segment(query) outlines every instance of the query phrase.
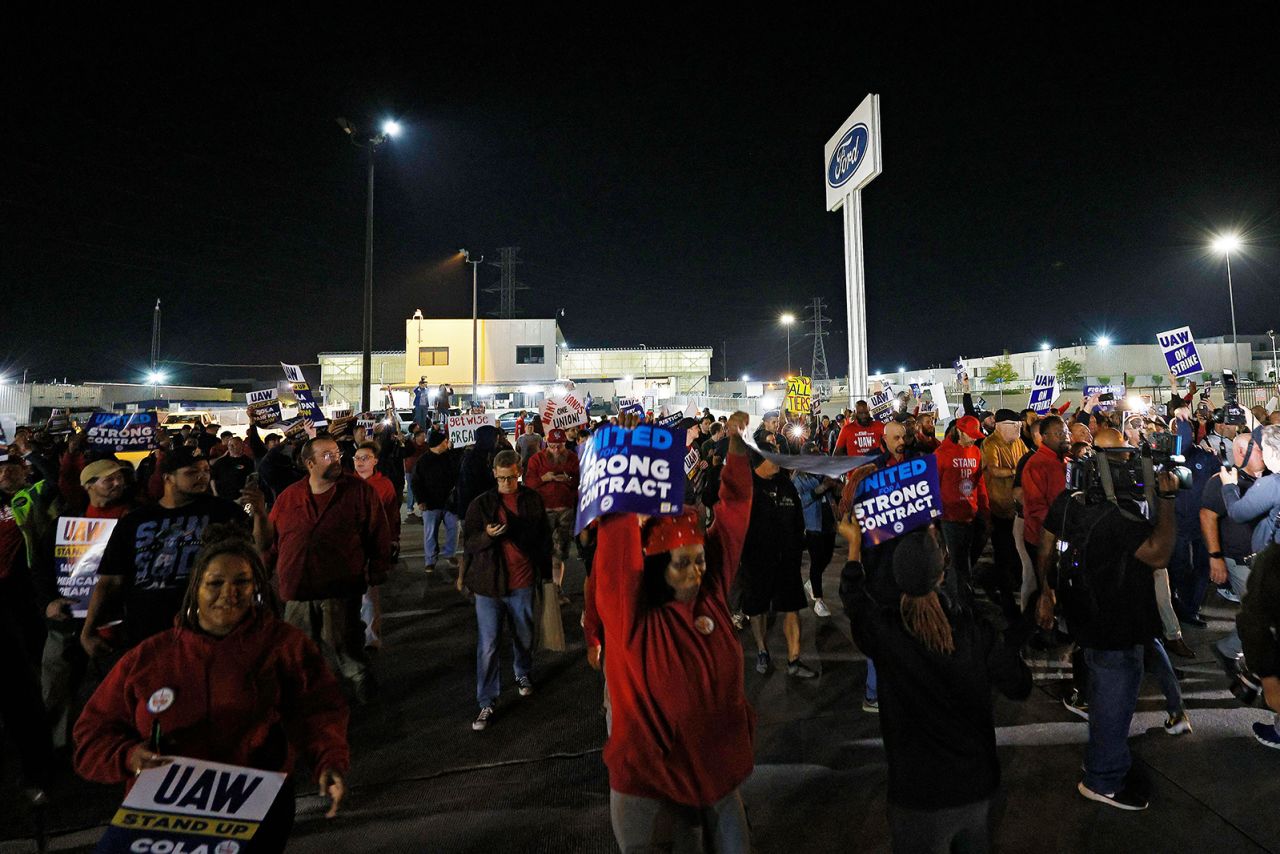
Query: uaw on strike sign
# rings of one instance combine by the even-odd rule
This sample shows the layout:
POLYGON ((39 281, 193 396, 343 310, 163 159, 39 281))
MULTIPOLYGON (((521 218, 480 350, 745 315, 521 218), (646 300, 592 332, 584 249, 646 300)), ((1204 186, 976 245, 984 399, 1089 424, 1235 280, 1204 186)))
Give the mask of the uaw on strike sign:
POLYGON ((95 854, 234 854, 254 854, 254 837, 285 782, 285 774, 174 756, 170 764, 142 771, 95 850, 95 854))

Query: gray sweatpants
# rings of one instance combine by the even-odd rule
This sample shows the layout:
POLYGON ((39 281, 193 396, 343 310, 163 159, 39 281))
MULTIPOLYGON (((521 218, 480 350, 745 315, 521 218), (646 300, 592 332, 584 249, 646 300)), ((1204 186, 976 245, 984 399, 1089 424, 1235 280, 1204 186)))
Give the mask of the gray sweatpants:
POLYGON ((624 794, 610 790, 610 814, 615 837, 622 854, 728 854, 750 854, 749 830, 744 807, 739 790, 735 790, 710 807, 698 808, 676 804, 672 802, 624 794))

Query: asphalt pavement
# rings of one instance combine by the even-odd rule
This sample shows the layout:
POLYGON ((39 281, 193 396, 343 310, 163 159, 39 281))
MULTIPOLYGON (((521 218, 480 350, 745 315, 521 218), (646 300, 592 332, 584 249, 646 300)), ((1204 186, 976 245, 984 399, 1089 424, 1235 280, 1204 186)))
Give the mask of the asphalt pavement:
MULTIPOLYGON (((422 572, 422 526, 414 520, 404 525, 402 566, 384 590, 384 647, 376 663, 382 693, 370 705, 354 709, 350 733, 353 761, 348 799, 337 819, 325 820, 322 800, 301 787, 291 852, 616 852, 609 825, 607 775, 600 756, 605 737, 601 677, 586 664, 580 630, 582 565, 572 560, 567 587, 573 602, 564 608, 568 651, 535 653, 534 695, 518 698, 511 680, 509 648, 503 656, 503 696, 488 730, 475 733, 474 608, 451 586, 452 575, 422 572)), ((1130 736, 1136 769, 1151 784, 1151 808, 1141 813, 1122 812, 1084 800, 1076 791, 1088 725, 1062 708, 1060 670, 1037 666, 1036 689, 1024 703, 996 699, 997 739, 1005 779, 994 816, 997 850, 1008 852, 1280 852, 1280 751, 1265 749, 1252 738, 1250 723, 1268 718, 1264 712, 1238 705, 1208 650, 1210 642, 1228 631, 1236 609, 1212 593, 1205 607, 1209 628, 1185 630, 1197 659, 1173 661, 1186 672, 1181 685, 1195 732, 1174 738, 1163 732, 1164 702, 1154 678, 1146 678, 1130 736)), ((742 632, 747 696, 757 711, 756 769, 743 787, 756 852, 887 851, 886 768, 877 718, 860 710, 865 669, 835 595, 840 564, 837 558, 825 572, 830 619, 802 612, 803 659, 821 672, 817 680, 792 680, 781 670, 758 676, 749 631, 742 632)), ((120 801, 120 789, 81 782, 63 771, 45 819, 51 851, 89 851, 120 801)), ((7 749, 0 770, 0 853, 35 851, 33 820, 13 786, 13 753, 7 749)), ((781 625, 768 635, 776 661, 785 657, 781 625)))

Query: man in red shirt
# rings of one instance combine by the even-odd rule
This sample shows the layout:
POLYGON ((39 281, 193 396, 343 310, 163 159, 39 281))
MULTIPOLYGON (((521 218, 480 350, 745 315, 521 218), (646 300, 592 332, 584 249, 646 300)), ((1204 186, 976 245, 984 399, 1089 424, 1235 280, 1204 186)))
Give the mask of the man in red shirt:
MULTIPOLYGON (((1066 467, 1065 460, 1070 448, 1070 440, 1062 417, 1051 415, 1040 421, 1040 445, 1027 461, 1023 469, 1021 481, 1025 547, 1030 555, 1037 556, 1040 552, 1044 524, 1049 508, 1066 486, 1066 467)), ((1027 601, 1036 603, 1045 587, 1039 568, 1042 561, 1037 560, 1037 588, 1027 601)))
POLYGON ((871 417, 868 403, 864 400, 858 400, 855 405, 855 416, 846 422, 837 439, 833 455, 864 456, 879 453, 885 425, 871 417))
POLYGON ((284 619, 315 640, 342 678, 350 683, 357 702, 368 702, 378 690, 364 649, 365 631, 361 615, 361 599, 368 587, 383 584, 393 563, 391 531, 383 505, 374 489, 357 476, 343 472, 339 445, 323 435, 306 441, 299 454, 309 476, 282 490, 267 518, 261 491, 251 485, 244 491, 255 512, 255 532, 268 547, 265 555, 274 562, 280 597, 285 602, 284 619))
POLYGON ((917 423, 916 450, 922 453, 932 453, 936 451, 940 444, 935 431, 935 418, 932 412, 925 412, 918 416, 917 423))
POLYGON ((975 441, 983 438, 980 422, 975 416, 966 415, 957 420, 953 440, 950 433, 940 444, 936 452, 943 509, 942 526, 944 538, 951 557, 951 569, 946 580, 948 591, 954 598, 962 593, 968 595, 971 567, 971 548, 975 537, 979 536, 990 511, 985 484, 982 478, 982 454, 975 441))
POLYGON ((546 438, 547 448, 533 454, 529 459, 524 480, 526 486, 535 490, 543 502, 552 534, 554 582, 562 605, 569 601, 562 591, 566 567, 576 514, 576 501, 579 476, 579 458, 566 450, 567 438, 564 429, 551 429, 546 438))
MULTIPOLYGON (((358 445, 353 458, 353 463, 356 474, 374 489, 382 505, 391 529, 391 544, 393 557, 398 556, 401 526, 399 497, 395 485, 378 468, 379 446, 374 442, 369 441, 358 445)), ((362 596, 361 617, 365 625, 365 650, 381 650, 381 621, 382 611, 379 587, 372 587, 362 596)))
POLYGON ((495 455, 492 468, 497 488, 478 495, 467 508, 463 528, 465 556, 465 585, 474 593, 478 626, 477 669, 477 700, 481 709, 471 728, 477 732, 486 728, 493 716, 500 689, 497 646, 504 619, 509 617, 512 624, 515 680, 520 697, 532 695, 533 591, 549 575, 552 549, 551 532, 543 502, 536 491, 520 484, 520 459, 516 451, 504 450, 495 455))

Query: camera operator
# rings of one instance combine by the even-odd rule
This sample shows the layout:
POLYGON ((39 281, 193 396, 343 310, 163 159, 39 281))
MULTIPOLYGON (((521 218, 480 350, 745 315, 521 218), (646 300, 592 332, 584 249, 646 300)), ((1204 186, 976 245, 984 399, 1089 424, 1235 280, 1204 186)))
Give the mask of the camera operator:
POLYGON ((1245 495, 1241 496, 1236 469, 1224 470, 1221 476, 1223 500, 1231 519, 1240 522, 1255 523, 1251 540, 1252 553, 1258 553, 1277 540, 1277 519, 1280 515, 1280 477, 1275 473, 1280 472, 1280 426, 1271 425, 1261 429, 1261 445, 1264 464, 1271 474, 1260 478, 1245 495))
POLYGON ((1255 722, 1253 728, 1255 738, 1266 747, 1280 749, 1280 642, 1277 638, 1277 632, 1280 628, 1280 546, 1272 545, 1255 558, 1241 610, 1237 617, 1237 624, 1246 658, 1255 674, 1260 677, 1261 689, 1266 706, 1277 714, 1271 724, 1255 722))
POLYGON ((1223 467, 1207 443, 1194 443, 1194 427, 1190 421, 1190 410, 1184 407, 1177 410, 1171 424, 1179 441, 1173 448, 1184 457, 1186 466, 1192 475, 1191 488, 1180 491, 1176 502, 1177 539, 1168 569, 1174 600, 1174 609, 1180 621, 1203 628, 1208 624, 1198 612, 1210 580, 1209 553, 1201 530, 1199 513, 1203 491, 1208 480, 1223 467))
MULTIPOLYGON (((1148 806, 1147 797, 1128 778, 1131 762, 1127 739, 1143 673, 1144 647, 1159 633, 1153 579, 1156 568, 1167 566, 1176 538, 1174 501, 1179 485, 1177 474, 1165 471, 1158 475, 1155 525, 1144 519, 1136 502, 1107 490, 1104 500, 1089 501, 1089 493, 1069 488, 1056 498, 1047 515, 1042 547, 1056 550, 1056 540, 1067 542, 1067 550, 1060 556, 1057 576, 1041 595, 1039 617, 1042 628, 1052 628, 1054 600, 1060 595, 1069 629, 1080 646, 1088 673, 1088 706, 1089 736, 1085 754, 1084 776, 1077 789, 1084 797, 1124 810, 1142 810, 1148 806)), ((1099 451, 1092 465, 1118 470, 1099 451)), ((1175 735, 1169 724, 1179 724, 1172 715, 1165 729, 1175 735)))

